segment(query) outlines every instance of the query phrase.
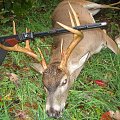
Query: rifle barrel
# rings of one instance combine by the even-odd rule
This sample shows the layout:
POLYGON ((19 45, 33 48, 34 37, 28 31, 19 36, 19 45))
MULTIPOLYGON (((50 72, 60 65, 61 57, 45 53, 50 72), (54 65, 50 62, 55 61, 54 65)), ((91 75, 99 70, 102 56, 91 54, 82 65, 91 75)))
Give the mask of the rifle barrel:
MULTIPOLYGON (((63 33, 65 33, 69 32, 69 31, 63 28, 59 29, 54 29, 47 32, 34 32, 34 37, 38 37, 51 36, 63 33)), ((105 26, 108 24, 106 22, 102 22, 100 23, 96 23, 85 25, 78 26, 74 27, 73 28, 77 30, 84 30, 89 29, 100 28, 105 26)))
MULTIPOLYGON (((59 29, 54 29, 47 32, 31 32, 19 34, 18 35, 4 36, 0 37, 0 43, 3 43, 9 40, 9 41, 13 39, 15 40, 15 39, 19 42, 26 41, 24 40, 30 39, 34 39, 36 37, 40 37, 51 36, 63 33, 65 33, 69 32, 69 31, 63 28, 59 29)), ((101 23, 96 23, 84 25, 73 27, 74 29, 81 30, 92 29, 96 28, 100 28, 105 26, 108 24, 105 22, 99 22, 101 23)))

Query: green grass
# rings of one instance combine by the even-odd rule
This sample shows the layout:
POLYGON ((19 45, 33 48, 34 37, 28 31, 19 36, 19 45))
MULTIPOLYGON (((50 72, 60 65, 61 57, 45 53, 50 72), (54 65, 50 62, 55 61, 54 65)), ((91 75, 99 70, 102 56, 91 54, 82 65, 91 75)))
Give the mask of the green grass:
MULTIPOLYGON (((81 71, 80 75, 75 82, 73 86, 69 92, 69 96, 67 101, 67 105, 62 118, 59 120, 99 120, 102 114, 107 111, 112 110, 118 110, 120 107, 120 83, 119 79, 120 75, 120 55, 116 55, 106 48, 96 55, 89 59, 89 60, 85 65, 84 69, 81 71), (97 79, 107 82, 107 87, 100 87, 92 82, 97 79)), ((44 89, 43 90, 42 76, 36 72, 32 69, 31 70, 30 64, 35 61, 22 53, 13 52, 9 52, 4 62, 3 66, 0 66, 0 120, 12 120, 16 119, 16 114, 21 111, 25 111, 28 116, 28 120, 53 120, 48 118, 45 112, 45 102, 46 97, 44 89), (7 73, 14 73, 18 75, 19 79, 19 86, 17 87, 14 83, 10 81, 6 74, 7 73)), ((26 27, 30 28, 33 31, 45 31, 51 29, 51 10, 48 12, 39 14, 37 13, 32 13, 25 19, 21 19, 20 21, 16 20, 17 22, 17 30, 19 33, 24 32, 26 27)), ((47 38, 45 42, 41 42, 38 38, 33 42, 31 44, 32 48, 37 52, 37 47, 41 48, 48 63, 49 62, 51 50, 52 38, 47 38)), ((10 26, 2 26, 2 31, 0 34, 4 34, 7 35, 12 34, 12 25, 10 26)), ((24 43, 21 44, 24 45, 24 43)))

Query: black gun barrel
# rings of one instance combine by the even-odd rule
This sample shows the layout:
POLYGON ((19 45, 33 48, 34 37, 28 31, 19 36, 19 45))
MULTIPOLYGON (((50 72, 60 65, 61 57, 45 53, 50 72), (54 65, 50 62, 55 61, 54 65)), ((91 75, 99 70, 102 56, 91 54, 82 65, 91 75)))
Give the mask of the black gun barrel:
MULTIPOLYGON (((51 30, 47 32, 35 32, 33 33, 34 37, 38 37, 51 36, 63 33, 65 33, 69 32, 69 31, 63 28, 59 29, 57 29, 51 30)), ((108 24, 105 22, 99 22, 101 23, 96 23, 84 25, 73 27, 74 29, 79 30, 84 30, 89 29, 100 28, 105 26, 108 24)))
MULTIPOLYGON (((69 31, 63 28, 59 29, 55 29, 45 32, 32 32, 24 33, 16 35, 6 36, 0 37, 0 43, 4 43, 5 42, 9 39, 15 39, 19 41, 17 42, 21 42, 24 41, 28 39, 33 39, 37 37, 53 36, 55 35, 69 32, 69 31)), ((92 29, 96 28, 100 28, 105 26, 108 24, 105 22, 99 22, 101 23, 96 23, 84 25, 73 27, 74 29, 81 30, 92 29)))

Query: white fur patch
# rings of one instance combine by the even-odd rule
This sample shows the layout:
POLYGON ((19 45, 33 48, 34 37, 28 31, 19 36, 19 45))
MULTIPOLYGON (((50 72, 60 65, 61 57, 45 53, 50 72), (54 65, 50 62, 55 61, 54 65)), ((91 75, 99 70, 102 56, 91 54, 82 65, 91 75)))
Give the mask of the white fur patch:
POLYGON ((59 105, 55 104, 53 104, 53 109, 57 111, 61 111, 59 110, 61 109, 59 105))
POLYGON ((62 86, 59 88, 61 92, 62 93, 63 93, 67 90, 68 86, 67 87, 68 83, 65 84, 67 85, 62 86))
POLYGON ((46 104, 46 112, 48 110, 49 112, 50 108, 51 107, 55 110, 58 111, 62 110, 61 109, 61 106, 60 106, 56 104, 54 102, 52 106, 51 106, 48 104, 46 104))

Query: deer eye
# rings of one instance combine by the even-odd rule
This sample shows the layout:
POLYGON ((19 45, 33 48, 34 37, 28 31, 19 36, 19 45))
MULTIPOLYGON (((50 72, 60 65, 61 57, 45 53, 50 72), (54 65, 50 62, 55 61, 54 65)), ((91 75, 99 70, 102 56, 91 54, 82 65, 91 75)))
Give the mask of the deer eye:
POLYGON ((67 83, 67 79, 66 79, 62 82, 61 86, 63 86, 67 83))

